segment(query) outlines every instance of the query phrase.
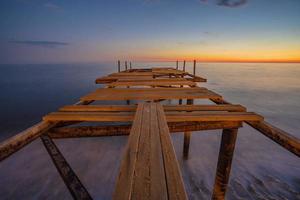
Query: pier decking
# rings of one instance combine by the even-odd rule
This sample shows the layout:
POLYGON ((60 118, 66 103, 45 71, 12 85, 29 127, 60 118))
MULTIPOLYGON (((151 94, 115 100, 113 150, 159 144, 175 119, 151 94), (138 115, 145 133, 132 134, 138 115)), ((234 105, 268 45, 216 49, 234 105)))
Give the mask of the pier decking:
POLYGON ((183 147, 183 157, 188 160, 189 146, 193 131, 223 129, 212 199, 224 199, 229 178, 235 143, 238 134, 238 130, 244 122, 256 129, 283 147, 296 155, 300 156, 300 140, 264 121, 264 117, 252 112, 248 112, 244 106, 231 104, 223 99, 222 96, 206 88, 198 86, 199 82, 205 82, 206 79, 195 75, 195 61, 193 74, 173 68, 126 69, 121 72, 119 64, 118 72, 96 79, 96 84, 104 84, 104 86, 80 98, 79 102, 73 105, 67 105, 43 117, 42 122, 5 141, 0 144, 0 161, 6 158, 34 140, 40 137, 53 162, 74 199, 92 199, 92 197, 77 176, 52 139, 82 137, 92 137, 129 135, 127 144, 120 168, 114 194, 111 199, 188 199, 178 162, 174 150, 171 134, 177 132, 183 132, 184 136, 183 147), (127 102, 127 105, 101 105, 101 101, 114 101, 127 102), (194 99, 204 99, 214 102, 216 105, 206 104, 194 104, 194 99), (164 100, 178 100, 178 104, 170 104, 164 100), (89 124, 82 125, 81 122, 89 122, 89 124), (102 124, 98 122, 107 122, 102 124))

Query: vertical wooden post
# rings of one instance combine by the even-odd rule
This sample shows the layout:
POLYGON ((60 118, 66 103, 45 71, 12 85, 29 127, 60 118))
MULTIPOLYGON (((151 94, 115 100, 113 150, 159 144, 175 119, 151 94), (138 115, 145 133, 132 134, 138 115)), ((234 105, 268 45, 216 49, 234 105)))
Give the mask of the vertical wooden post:
POLYGON ((227 186, 229 180, 231 167, 233 156, 238 129, 224 129, 222 133, 221 145, 220 146, 218 161, 216 173, 215 182, 213 191, 212 200, 224 200, 226 192, 227 186))
POLYGON ((120 60, 118 60, 118 71, 119 73, 121 69, 120 68, 120 60))
POLYGON ((127 61, 125 61, 125 68, 126 72, 128 68, 127 64, 127 61))
POLYGON ((132 63, 130 61, 130 69, 132 69, 132 63))
POLYGON ((194 60, 193 69, 193 74, 195 77, 196 73, 196 60, 194 60))
POLYGON ((192 105, 193 103, 193 99, 187 99, 187 103, 188 105, 192 105))
POLYGON ((182 105, 182 99, 179 99, 179 105, 182 105))
POLYGON ((178 71, 178 59, 176 62, 176 68, 178 71))
POLYGON ((184 159, 188 159, 189 149, 190 142, 191 132, 187 131, 189 132, 184 132, 184 142, 183 151, 183 155, 184 159))
POLYGON ((183 64, 183 71, 185 71, 185 69, 186 61, 184 59, 183 64))
MULTIPOLYGON (((191 132, 187 131, 189 132, 184 132, 184 137, 183 152, 183 157, 184 159, 188 159, 189 151, 190 141, 191 133, 193 132, 191 132)), ((189 105, 193 104, 193 99, 187 99, 187 104, 189 105)))

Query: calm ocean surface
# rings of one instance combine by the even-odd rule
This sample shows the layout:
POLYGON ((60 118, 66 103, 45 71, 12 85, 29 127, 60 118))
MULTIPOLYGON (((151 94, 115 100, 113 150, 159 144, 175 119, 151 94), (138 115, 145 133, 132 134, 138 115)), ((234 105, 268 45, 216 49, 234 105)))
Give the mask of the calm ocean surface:
MULTIPOLYGON (((64 105, 75 103, 81 96, 98 87, 94 84, 94 80, 99 76, 116 71, 117 67, 111 63, 106 64, 74 65, 0 65, 0 112, 0 142, 40 121, 42 116, 59 108, 64 105)), ((241 63, 237 64, 199 63, 197 69, 198 75, 208 78, 208 82, 200 84, 219 93, 229 102, 243 105, 247 107, 249 111, 254 111, 265 116, 266 120, 300 138, 300 64, 265 64, 257 63, 253 64, 241 63)), ((295 200, 300 199, 300 160, 296 156, 277 145, 264 136, 245 124, 239 131, 234 157, 230 182, 227 199, 283 199, 295 200)), ((0 199, 72 199, 67 189, 55 168, 40 140, 38 139, 12 156, 0 163, 0 199)), ((70 139, 54 140, 58 146, 92 196, 96 199, 110 199, 112 194, 122 154, 127 140, 126 136, 118 137, 70 139)), ((172 136, 176 151, 183 173, 185 183, 190 199, 210 199, 214 179, 220 140, 220 131, 205 131, 193 133, 190 148, 190 156, 188 160, 182 160, 182 148, 183 138, 182 134, 176 134, 172 136)), ((134 63, 139 66, 174 66, 174 63, 134 63)), ((192 70, 190 65, 187 70, 192 70)))

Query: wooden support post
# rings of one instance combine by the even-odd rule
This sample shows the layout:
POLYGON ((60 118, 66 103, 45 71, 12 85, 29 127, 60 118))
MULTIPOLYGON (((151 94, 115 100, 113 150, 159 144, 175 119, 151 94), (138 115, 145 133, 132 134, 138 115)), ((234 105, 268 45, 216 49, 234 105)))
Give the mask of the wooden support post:
POLYGON ((118 72, 122 71, 121 70, 120 65, 120 60, 118 60, 118 72))
POLYGON ((182 105, 182 99, 179 99, 179 105, 182 105))
MULTIPOLYGON (((183 157, 184 159, 188 159, 189 149, 190 144, 190 140, 191 134, 193 132, 187 131, 185 132, 184 133, 184 137, 183 152, 183 157)), ((193 103, 193 99, 187 99, 187 105, 192 105, 193 103)))
POLYGON ((185 72, 186 61, 184 59, 183 64, 183 71, 185 72))
POLYGON ((176 70, 178 70, 178 59, 176 62, 176 70))
POLYGON ((217 167, 216 172, 215 182, 213 191, 212 200, 224 200, 226 192, 227 186, 229 180, 231 167, 235 145, 238 129, 223 129, 222 137, 221 142, 217 167))
POLYGON ((192 99, 187 99, 187 105, 192 105, 194 100, 192 99))
POLYGON ((41 139, 51 158, 61 176, 69 190, 72 195, 74 199, 92 199, 88 192, 72 169, 67 162, 57 147, 52 140, 48 135, 43 135, 42 134, 41 139))
POLYGON ((196 73, 196 60, 194 60, 193 67, 193 74, 195 77, 196 73))
POLYGON ((128 68, 127 64, 127 61, 125 61, 125 68, 126 72, 128 68))
POLYGON ((130 69, 132 69, 132 63, 130 61, 130 69))
POLYGON ((183 151, 183 155, 184 159, 188 159, 189 149, 190 142, 191 132, 184 132, 184 142, 183 151))

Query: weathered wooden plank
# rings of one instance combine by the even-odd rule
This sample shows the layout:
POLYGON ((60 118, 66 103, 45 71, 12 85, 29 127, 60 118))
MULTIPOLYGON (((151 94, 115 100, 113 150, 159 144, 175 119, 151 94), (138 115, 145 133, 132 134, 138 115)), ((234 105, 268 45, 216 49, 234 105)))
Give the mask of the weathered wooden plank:
MULTIPOLYGON (((248 124, 257 130, 261 133, 275 142, 287 150, 296 155, 300 158, 300 139, 284 131, 279 128, 272 125, 265 121, 255 122, 246 121, 247 125, 248 124)), ((230 103, 224 100, 220 99, 210 99, 217 104, 230 105, 230 103)))
POLYGON ((163 155, 165 168, 166 179, 167 183, 168 195, 169 199, 175 200, 178 199, 187 199, 187 195, 185 190, 183 181, 179 166, 177 160, 171 138, 166 120, 164 113, 163 108, 160 104, 157 104, 157 110, 158 120, 160 131, 160 136, 163 155))
POLYGON ((221 98, 221 96, 209 90, 201 88, 144 88, 102 88, 104 89, 99 89, 81 98, 81 100, 145 100, 168 99, 185 99, 183 98, 192 99, 210 99, 221 98))
POLYGON ((196 86, 196 83, 191 81, 171 81, 173 80, 167 81, 160 81, 159 79, 155 81, 126 81, 128 82, 122 81, 117 81, 110 84, 109 85, 110 87, 127 86, 170 86, 174 85, 181 86, 185 85, 190 86, 196 86))
POLYGON ((0 144, 0 161, 4 160, 6 158, 20 149, 34 140, 51 128, 55 126, 57 124, 44 121, 42 121, 35 125, 10 138, 6 140, 0 144))
POLYGON ((138 156, 135 169, 135 174, 132 195, 131 199, 167 199, 168 194, 166 186, 164 168, 162 156, 161 145, 159 135, 159 129, 157 119, 156 108, 155 104, 148 103, 144 105, 142 125, 141 130, 141 134, 139 143, 138 156))
POLYGON ((150 155, 150 159, 151 177, 151 199, 168 199, 168 195, 166 182, 165 177, 164 163, 163 159, 161 143, 160 136, 160 128, 158 122, 158 117, 157 108, 156 104, 152 103, 150 105, 151 112, 150 117, 150 150, 151 148, 150 155))
POLYGON ((226 192, 227 186, 229 180, 231 168, 231 164, 232 162, 237 134, 238 129, 224 129, 222 135, 221 143, 219 153, 218 163, 217 165, 215 181, 212 197, 213 200, 224 200, 226 192))
MULTIPOLYGON (((199 121, 197 122, 204 121, 206 122, 211 121, 260 121, 264 119, 260 116, 251 112, 237 112, 215 111, 196 111, 192 112, 166 112, 166 117, 168 122, 178 122, 199 121)), ((87 112, 53 112, 43 117, 43 120, 48 121, 81 121, 102 122, 129 122, 133 120, 134 113, 130 112, 87 112)))
MULTIPOLYGON (((87 137, 93 137, 112 136, 116 136, 129 135, 131 127, 131 125, 107 125, 105 126, 88 126, 68 127, 56 128, 48 130, 48 135, 52 138, 66 138, 87 137)), ((200 122, 168 122, 169 129, 171 133, 194 131, 212 130, 219 129, 227 129, 238 128, 242 126, 241 122, 225 122, 222 121, 218 122, 204 122, 206 123, 200 122)))
POLYGON ((151 72, 120 72, 118 73, 113 73, 108 76, 151 76, 154 74, 151 72))
POLYGON ((247 125, 248 124, 260 132, 264 135, 272 140, 287 150, 293 153, 297 156, 300 157, 300 139, 276 127, 272 125, 265 121, 257 122, 253 122, 247 121, 247 125))
MULTIPOLYGON (((150 172, 151 174, 150 161, 150 141, 149 143, 150 137, 150 111, 150 107, 148 103, 147 102, 144 106, 142 116, 142 121, 140 125, 140 132, 140 136, 137 153, 137 159, 134 167, 134 177, 132 181, 131 179, 133 186, 130 199, 151 199, 151 177, 150 172)), ((122 173, 122 167, 119 172, 122 173)))
POLYGON ((129 78, 124 77, 120 79, 118 79, 118 82, 154 82, 158 81, 161 82, 178 81, 178 82, 183 81, 187 81, 187 79, 185 78, 153 78, 145 79, 147 78, 140 79, 136 79, 128 77, 129 78))
MULTIPOLYGON (((0 148, 0 161, 1 161, 8 157, 22 148, 33 141, 48 130, 53 127, 59 124, 57 123, 51 123, 43 121, 42 121, 29 128, 2 142, 1 141, 0 148)), ((93 101, 80 101, 76 103, 73 105, 88 104, 92 102, 93 101)))
MULTIPOLYGON (((63 111, 90 112, 90 111, 95 112, 104 112, 102 111, 111 112, 133 112, 135 111, 137 106, 135 105, 69 105, 63 107, 59 109, 59 111, 63 111)), ((165 111, 224 111, 239 112, 246 111, 246 108, 240 105, 165 105, 163 106, 165 111)))
POLYGON ((135 166, 137 159, 139 143, 141 131, 142 117, 144 104, 139 104, 135 116, 135 118, 130 134, 123 159, 120 169, 123 171, 119 174, 116 185, 115 190, 113 197, 114 200, 129 199, 131 198, 131 195, 133 187, 133 182, 134 176, 135 166))
POLYGON ((129 138, 130 142, 135 135, 139 135, 139 141, 135 140, 135 143, 128 143, 127 149, 125 154, 127 155, 130 148, 135 147, 135 160, 130 160, 125 156, 120 169, 120 175, 117 182, 117 186, 114 195, 114 199, 187 199, 181 175, 178 166, 175 154, 169 134, 167 125, 163 112, 162 107, 157 107, 158 103, 145 103, 143 108, 142 119, 141 123, 138 124, 134 122, 129 138), (128 171, 129 171, 135 175, 128 176, 128 171), (132 187, 129 188, 130 184, 132 187))
POLYGON ((43 135, 42 134, 41 139, 51 158, 57 170, 68 188, 74 199, 78 199, 79 200, 83 199, 87 200, 92 199, 92 198, 75 173, 65 159, 55 144, 48 135, 43 135))
POLYGON ((69 106, 65 106, 59 109, 59 111, 68 112, 132 112, 136 111, 137 106, 135 105, 87 105, 89 106, 81 105, 76 106, 70 105, 69 106))

